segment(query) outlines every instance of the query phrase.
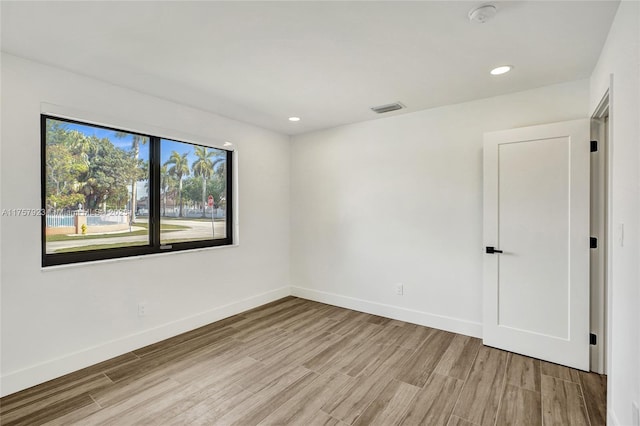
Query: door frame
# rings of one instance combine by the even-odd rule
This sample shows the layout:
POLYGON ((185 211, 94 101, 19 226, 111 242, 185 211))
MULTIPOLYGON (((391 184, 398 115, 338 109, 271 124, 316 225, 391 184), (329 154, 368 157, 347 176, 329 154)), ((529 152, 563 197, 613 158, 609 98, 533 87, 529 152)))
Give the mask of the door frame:
POLYGON ((611 212, 610 188, 611 182, 611 94, 608 88, 591 117, 591 139, 598 142, 598 152, 592 153, 591 166, 591 235, 598 238, 598 248, 591 254, 590 277, 590 331, 597 336, 597 344, 590 347, 590 370, 600 374, 607 374, 608 370, 609 349, 610 301, 610 260, 611 228, 610 224, 611 212))

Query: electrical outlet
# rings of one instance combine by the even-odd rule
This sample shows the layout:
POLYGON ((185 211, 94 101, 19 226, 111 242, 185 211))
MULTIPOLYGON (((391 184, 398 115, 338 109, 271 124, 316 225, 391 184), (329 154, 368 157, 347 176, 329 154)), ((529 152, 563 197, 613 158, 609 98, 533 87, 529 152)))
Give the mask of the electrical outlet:
POLYGON ((138 305, 138 315, 139 317, 143 317, 146 316, 147 310, 147 302, 139 302, 138 305))
POLYGON ((396 283, 395 286, 396 295, 403 295, 403 284, 401 283, 396 283))

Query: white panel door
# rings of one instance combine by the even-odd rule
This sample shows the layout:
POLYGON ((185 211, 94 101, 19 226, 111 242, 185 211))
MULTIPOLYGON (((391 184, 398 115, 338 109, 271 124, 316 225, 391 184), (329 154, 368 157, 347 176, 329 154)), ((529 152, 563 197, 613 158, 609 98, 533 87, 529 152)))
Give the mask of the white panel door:
POLYGON ((487 133, 484 137, 484 273, 483 336, 484 344, 583 370, 589 370, 589 247, 590 123, 587 119, 487 133))

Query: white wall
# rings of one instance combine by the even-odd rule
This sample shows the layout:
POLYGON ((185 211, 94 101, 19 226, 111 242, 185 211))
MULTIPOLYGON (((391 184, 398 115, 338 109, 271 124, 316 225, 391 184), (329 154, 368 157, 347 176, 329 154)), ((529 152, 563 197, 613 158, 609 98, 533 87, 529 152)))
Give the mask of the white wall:
POLYGON ((609 281, 610 342, 608 364, 608 399, 609 419, 612 424, 632 425, 632 401, 640 402, 640 318, 639 314, 640 298, 640 253, 639 249, 640 233, 640 65, 640 3, 633 1, 623 1, 620 5, 605 45, 591 79, 590 104, 592 113, 609 86, 610 76, 613 75, 613 86, 611 90, 611 153, 610 162, 611 174, 610 191, 611 211, 610 270, 609 281), (620 245, 620 224, 624 225, 624 245, 620 245))
POLYGON ((482 132, 588 117, 588 80, 583 80, 538 89, 351 125, 304 135, 293 138, 291 161, 291 282, 294 294, 475 336, 481 336, 482 290, 482 132), (397 282, 404 284, 404 296, 396 296, 392 285, 397 282))
POLYGON ((42 102, 58 105, 109 118, 113 125, 136 123, 145 128, 161 129, 161 136, 188 135, 204 142, 217 139, 232 141, 239 151, 239 220, 241 232, 240 246, 160 255, 42 270, 40 263, 40 217, 2 217, 1 300, 2 340, 1 367, 3 395, 161 339, 289 294, 289 167, 290 145, 288 137, 82 76, 3 54, 2 59, 1 201, 3 208, 40 208, 40 150, 39 117, 42 102), (137 317, 137 302, 143 300, 148 302, 148 315, 142 319, 137 317))

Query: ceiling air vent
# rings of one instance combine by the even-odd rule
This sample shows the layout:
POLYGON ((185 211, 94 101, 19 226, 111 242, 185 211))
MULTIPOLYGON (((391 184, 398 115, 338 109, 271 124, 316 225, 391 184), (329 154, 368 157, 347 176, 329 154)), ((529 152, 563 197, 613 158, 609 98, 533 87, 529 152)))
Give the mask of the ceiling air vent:
POLYGON ((403 108, 405 106, 398 102, 395 103, 389 104, 373 107, 371 107, 371 110, 378 114, 381 114, 393 111, 399 110, 403 108))

